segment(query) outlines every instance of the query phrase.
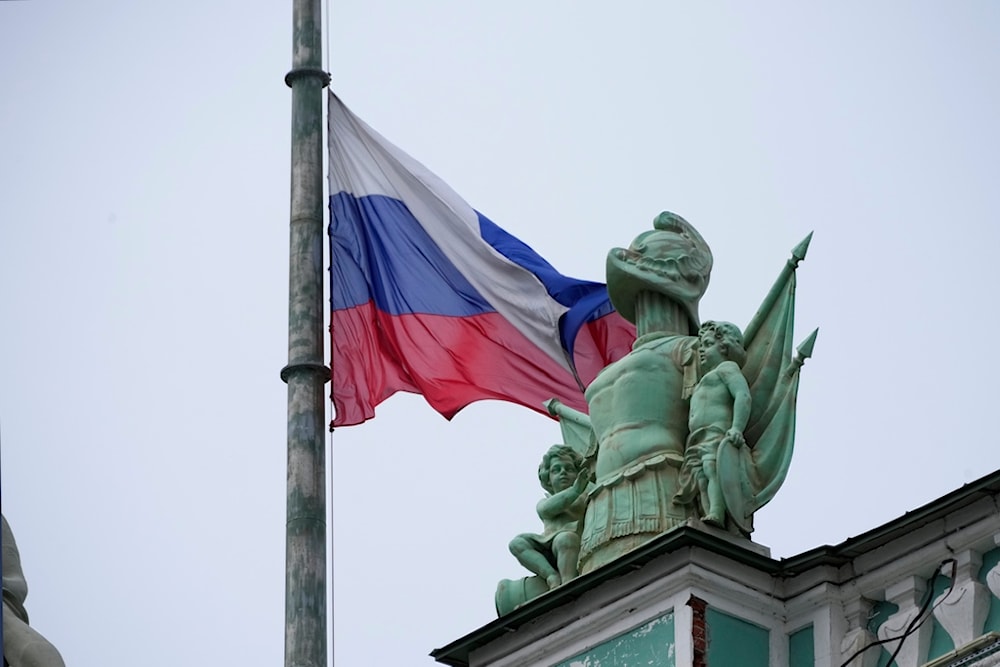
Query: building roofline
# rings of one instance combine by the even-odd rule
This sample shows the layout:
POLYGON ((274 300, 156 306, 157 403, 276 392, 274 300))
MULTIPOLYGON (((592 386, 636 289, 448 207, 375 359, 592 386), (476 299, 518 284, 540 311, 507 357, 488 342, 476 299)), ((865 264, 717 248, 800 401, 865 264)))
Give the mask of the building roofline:
POLYGON ((840 566, 848 563, 855 558, 887 544, 947 515, 977 499, 1000 495, 1000 469, 966 484, 959 488, 906 513, 900 517, 836 545, 821 546, 780 561, 783 576, 793 576, 804 570, 821 565, 831 565, 840 566))
POLYGON ((663 534, 606 565, 564 584, 556 589, 526 603, 517 609, 442 647, 432 651, 430 655, 440 663, 457 667, 467 667, 471 652, 515 631, 549 612, 572 602, 599 585, 637 570, 657 558, 684 548, 699 547, 775 577, 791 577, 813 568, 826 565, 843 566, 859 556, 908 534, 982 497, 1000 496, 1000 469, 911 511, 900 517, 834 546, 824 545, 791 557, 775 560, 720 536, 686 525, 663 534))

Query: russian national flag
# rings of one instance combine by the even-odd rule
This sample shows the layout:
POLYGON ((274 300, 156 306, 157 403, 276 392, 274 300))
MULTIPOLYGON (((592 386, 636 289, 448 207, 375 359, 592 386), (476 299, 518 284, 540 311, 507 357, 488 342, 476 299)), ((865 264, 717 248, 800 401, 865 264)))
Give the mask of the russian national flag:
POLYGON ((336 411, 334 425, 353 425, 374 417, 375 406, 399 390, 422 394, 432 407, 449 419, 471 401, 490 398, 514 402, 544 413, 543 401, 554 397, 577 409, 586 410, 581 387, 589 383, 604 366, 629 352, 636 330, 613 310, 604 284, 566 278, 528 247, 473 209, 437 176, 372 130, 329 93, 329 149, 333 399, 336 411))

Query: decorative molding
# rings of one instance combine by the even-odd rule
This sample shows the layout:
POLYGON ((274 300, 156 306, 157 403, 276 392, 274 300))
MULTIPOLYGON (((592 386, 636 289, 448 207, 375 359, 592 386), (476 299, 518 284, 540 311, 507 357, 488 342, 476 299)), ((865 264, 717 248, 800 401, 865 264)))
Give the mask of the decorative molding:
MULTIPOLYGON (((989 589, 995 597, 1000 598, 1000 562, 986 574, 986 582, 989 589)), ((1000 547, 1000 534, 994 536, 994 542, 1000 547)))
POLYGON ((924 667, 995 667, 1000 664, 1000 633, 990 632, 977 639, 968 645, 927 663, 924 667))
POLYGON ((843 606, 847 625, 847 629, 840 646, 841 653, 839 662, 843 663, 851 657, 856 656, 844 667, 876 667, 881 651, 871 645, 878 639, 866 626, 874 605, 873 601, 859 596, 846 601, 843 606), (865 647, 871 647, 866 650, 862 651, 865 647))
MULTIPOLYGON (((955 579, 952 584, 952 588, 941 595, 934 601, 934 616, 951 638, 955 647, 960 648, 970 643, 983 633, 990 607, 990 593, 986 586, 974 579, 982 564, 981 554, 970 549, 956 554, 955 579)), ((951 575, 950 567, 944 566, 942 574, 951 575)))
POLYGON ((895 662, 898 667, 918 667, 925 661, 929 650, 932 628, 931 624, 919 621, 905 638, 906 631, 919 615, 922 598, 926 590, 926 583, 920 578, 910 575, 886 589, 887 600, 898 606, 899 610, 888 618, 878 629, 877 635, 882 641, 901 637, 901 641, 889 641, 884 645, 886 650, 892 653, 899 649, 895 662))

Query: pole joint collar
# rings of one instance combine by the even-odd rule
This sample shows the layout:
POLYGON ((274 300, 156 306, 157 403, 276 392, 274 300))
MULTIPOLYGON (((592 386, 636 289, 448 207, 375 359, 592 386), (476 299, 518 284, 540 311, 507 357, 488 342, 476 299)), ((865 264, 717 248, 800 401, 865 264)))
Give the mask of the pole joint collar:
POLYGON ((331 80, 330 74, 320 68, 308 67, 299 67, 291 70, 286 74, 284 80, 287 86, 291 88, 294 82, 299 79, 309 77, 314 77, 318 78, 324 88, 328 86, 331 80))
POLYGON ((330 369, 323 364, 312 362, 305 362, 303 363, 289 364, 280 370, 280 378, 287 384, 290 374, 302 372, 318 374, 322 379, 324 383, 330 380, 331 376, 330 369))

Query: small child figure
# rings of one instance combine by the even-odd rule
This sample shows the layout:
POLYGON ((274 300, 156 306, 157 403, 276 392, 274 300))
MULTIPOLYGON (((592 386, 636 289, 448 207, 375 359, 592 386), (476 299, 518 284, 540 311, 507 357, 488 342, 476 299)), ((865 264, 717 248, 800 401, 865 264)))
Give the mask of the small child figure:
POLYGON ((739 447, 746 444, 743 434, 750 416, 751 396, 748 384, 741 370, 746 354, 740 329, 731 323, 707 321, 699 329, 699 359, 703 375, 691 395, 689 413, 689 432, 675 502, 688 505, 698 496, 704 513, 702 521, 721 527, 725 527, 726 509, 722 490, 718 477, 716 464, 719 448, 727 443, 739 447))
POLYGON ((544 455, 538 470, 538 476, 542 486, 550 495, 539 501, 536 508, 543 525, 543 534, 524 533, 517 536, 509 543, 510 551, 524 567, 544 579, 549 591, 578 576, 578 560, 580 549, 580 522, 585 513, 587 498, 585 492, 589 482, 589 471, 584 465, 583 457, 571 447, 564 445, 554 445, 544 455))

